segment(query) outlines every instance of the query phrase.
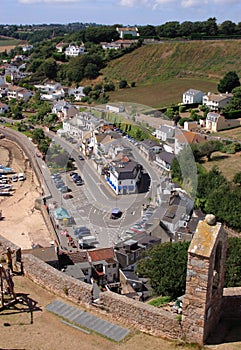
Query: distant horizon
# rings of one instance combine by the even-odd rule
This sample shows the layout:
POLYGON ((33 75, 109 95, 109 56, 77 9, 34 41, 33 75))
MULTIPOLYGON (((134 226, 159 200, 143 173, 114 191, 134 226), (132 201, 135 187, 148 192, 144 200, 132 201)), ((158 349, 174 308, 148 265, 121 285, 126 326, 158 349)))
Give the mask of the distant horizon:
POLYGON ((0 25, 22 25, 61 24, 63 25, 71 23, 94 23, 100 25, 113 25, 118 23, 124 26, 139 26, 150 25, 157 26, 172 21, 177 21, 180 23, 187 21, 195 22, 198 21, 202 22, 214 17, 217 19, 217 25, 229 20, 237 24, 241 21, 241 0, 205 0, 203 3, 198 0, 94 0, 1 0, 0 25))

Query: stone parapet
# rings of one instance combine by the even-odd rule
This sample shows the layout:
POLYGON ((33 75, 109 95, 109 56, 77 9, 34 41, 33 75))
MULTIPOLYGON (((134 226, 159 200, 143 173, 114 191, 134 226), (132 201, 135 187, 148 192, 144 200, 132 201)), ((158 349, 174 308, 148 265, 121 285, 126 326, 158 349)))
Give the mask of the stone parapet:
POLYGON ((141 331, 143 331, 156 336, 168 337, 170 339, 181 339, 182 335, 181 323, 180 322, 179 315, 167 311, 126 297, 112 292, 106 292, 100 294, 100 300, 101 304, 105 307, 110 314, 116 315, 121 322, 126 323, 132 326, 141 331))

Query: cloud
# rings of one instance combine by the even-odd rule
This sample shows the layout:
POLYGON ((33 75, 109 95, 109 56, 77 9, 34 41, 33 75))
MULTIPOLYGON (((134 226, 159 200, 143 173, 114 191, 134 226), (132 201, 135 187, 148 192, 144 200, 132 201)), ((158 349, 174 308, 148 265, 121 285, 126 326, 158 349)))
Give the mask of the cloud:
POLYGON ((120 3, 121 6, 126 7, 135 7, 136 3, 136 0, 121 0, 120 3))
POLYGON ((80 1, 78 0, 20 0, 18 1, 23 4, 27 4, 44 3, 52 4, 57 3, 71 3, 80 1))
MULTIPOLYGON (((200 1, 198 0, 183 0, 181 3, 182 7, 187 8, 191 7, 195 7, 200 6, 200 1)), ((207 4, 208 3, 207 1, 203 1, 203 4, 207 4)))

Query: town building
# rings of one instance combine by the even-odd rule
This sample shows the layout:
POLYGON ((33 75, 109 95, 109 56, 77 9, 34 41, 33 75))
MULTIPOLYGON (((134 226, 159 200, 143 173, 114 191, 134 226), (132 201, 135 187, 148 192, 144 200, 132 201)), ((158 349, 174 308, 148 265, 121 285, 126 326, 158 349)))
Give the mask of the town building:
POLYGON ((190 89, 183 93, 183 104, 201 104, 203 99, 203 95, 204 97, 205 93, 199 90, 191 89, 190 89))
POLYGON ((210 92, 208 92, 208 94, 204 96, 203 97, 203 105, 207 106, 212 111, 219 111, 223 109, 228 103, 232 97, 233 96, 231 93, 219 94, 214 94, 210 92))

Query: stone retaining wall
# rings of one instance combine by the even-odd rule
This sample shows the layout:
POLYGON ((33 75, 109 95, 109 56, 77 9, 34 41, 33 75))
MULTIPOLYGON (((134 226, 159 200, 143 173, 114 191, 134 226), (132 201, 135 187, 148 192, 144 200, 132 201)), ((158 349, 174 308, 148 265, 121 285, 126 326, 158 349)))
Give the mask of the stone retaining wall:
POLYGON ((126 297, 112 292, 105 292, 100 294, 100 300, 104 307, 110 314, 114 315, 123 322, 126 322, 133 326, 139 330, 153 335, 158 336, 166 337, 170 339, 180 339, 182 336, 182 330, 179 317, 178 315, 168 311, 158 308, 152 306, 126 297))
POLYGON ((62 297, 66 297, 70 300, 76 303, 83 304, 90 304, 92 299, 92 286, 66 275, 62 272, 57 270, 39 259, 30 254, 25 254, 27 255, 23 255, 23 266, 25 275, 38 284, 56 294, 62 297))

